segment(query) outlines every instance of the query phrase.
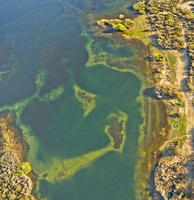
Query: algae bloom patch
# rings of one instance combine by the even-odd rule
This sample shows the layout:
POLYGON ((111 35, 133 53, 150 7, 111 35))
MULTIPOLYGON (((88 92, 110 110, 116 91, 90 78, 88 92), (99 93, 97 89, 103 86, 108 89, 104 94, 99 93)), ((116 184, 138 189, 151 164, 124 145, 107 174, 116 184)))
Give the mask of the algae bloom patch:
POLYGON ((84 117, 88 115, 96 106, 96 100, 95 102, 96 96, 97 95, 88 92, 80 88, 76 85, 74 85, 74 89, 75 95, 78 100, 82 105, 82 108, 84 112, 84 117))

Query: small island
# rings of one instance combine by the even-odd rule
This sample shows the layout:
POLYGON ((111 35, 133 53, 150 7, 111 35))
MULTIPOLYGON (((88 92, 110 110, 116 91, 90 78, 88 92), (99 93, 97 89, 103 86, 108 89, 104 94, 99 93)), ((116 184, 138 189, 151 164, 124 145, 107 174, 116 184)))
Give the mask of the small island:
POLYGON ((96 95, 86 91, 82 89, 76 85, 74 85, 74 88, 75 96, 79 101, 82 105, 82 109, 84 110, 84 117, 88 115, 95 107, 96 105, 96 100, 95 102, 96 96, 96 95))
POLYGON ((115 113, 110 114, 107 119, 107 124, 105 128, 105 131, 106 133, 110 138, 112 142, 111 142, 115 150, 120 151, 121 151, 125 141, 126 133, 126 123, 128 119, 128 116, 124 113, 120 111, 119 112, 115 114, 115 113))

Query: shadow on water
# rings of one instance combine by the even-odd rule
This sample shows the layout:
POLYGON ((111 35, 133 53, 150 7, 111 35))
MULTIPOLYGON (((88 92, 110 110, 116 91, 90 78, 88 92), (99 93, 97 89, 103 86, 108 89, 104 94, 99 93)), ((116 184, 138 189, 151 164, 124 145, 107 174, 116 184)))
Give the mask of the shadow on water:
POLYGON ((144 95, 156 100, 158 100, 158 98, 155 91, 155 87, 150 87, 152 88, 148 88, 144 89, 143 93, 144 95))

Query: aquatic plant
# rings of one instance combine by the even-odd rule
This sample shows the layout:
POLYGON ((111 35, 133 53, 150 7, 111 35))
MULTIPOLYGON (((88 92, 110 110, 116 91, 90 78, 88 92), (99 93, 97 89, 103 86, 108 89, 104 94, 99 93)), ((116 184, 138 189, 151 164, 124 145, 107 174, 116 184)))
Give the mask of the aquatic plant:
POLYGON ((67 179, 69 179, 77 172, 82 169, 86 167, 93 162, 107 153, 113 150, 114 150, 112 146, 113 145, 107 145, 106 147, 95 151, 89 152, 80 156, 68 159, 64 159, 54 157, 47 162, 42 165, 43 167, 40 172, 39 170, 39 174, 41 174, 41 179, 45 179, 50 182, 53 183, 67 179))
POLYGON ((105 133, 107 134, 111 141, 111 143, 115 150, 119 151, 121 152, 123 148, 126 137, 126 125, 128 118, 127 114, 119 110, 119 111, 115 113, 111 113, 108 117, 107 120, 107 124, 105 127, 105 133))
POLYGON ((63 93, 64 91, 64 86, 59 86, 56 88, 51 90, 50 92, 39 98, 41 102, 42 101, 48 102, 57 100, 63 93))
POLYGON ((96 95, 86 91, 82 89, 76 85, 74 85, 74 90, 76 98, 80 101, 82 105, 82 109, 84 110, 84 117, 88 115, 96 106, 96 95))

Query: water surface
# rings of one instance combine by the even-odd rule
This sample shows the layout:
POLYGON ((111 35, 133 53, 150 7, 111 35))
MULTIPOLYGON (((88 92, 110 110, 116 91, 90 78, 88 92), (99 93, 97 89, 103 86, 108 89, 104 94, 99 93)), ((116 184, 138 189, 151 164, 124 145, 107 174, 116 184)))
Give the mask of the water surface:
POLYGON ((12 53, 17 60, 14 72, 0 86, 0 106, 9 109, 14 109, 18 114, 18 124, 23 132, 30 152, 27 158, 31 163, 35 173, 39 174, 38 186, 34 192, 41 199, 96 200, 135 200, 134 183, 134 168, 137 157, 137 142, 139 134, 139 128, 142 123, 141 110, 141 104, 137 102, 142 83, 133 73, 114 70, 110 58, 117 60, 117 65, 127 65, 130 69, 130 64, 135 62, 137 56, 135 46, 130 46, 126 44, 116 43, 112 39, 97 37, 89 34, 92 25, 88 24, 87 14, 92 13, 112 12, 122 6, 126 1, 112 1, 94 0, 88 1, 52 0, 16 1, 6 0, 0 8, 0 22, 1 44, 0 48, 12 53), (108 151, 101 156, 88 163, 75 172, 70 178, 53 182, 43 178, 41 172, 46 171, 49 165, 55 164, 51 159, 56 158, 62 161, 77 158, 94 151, 99 151, 109 145, 110 139, 105 132, 108 116, 119 111, 125 113, 128 117, 126 128, 126 138, 122 151, 118 152, 113 150, 108 151), (83 107, 76 97, 74 89, 75 84, 85 91, 96 95, 94 109, 85 117, 83 107), (99 57, 100 53, 108 55, 107 62, 91 63, 91 57, 99 57), (89 52, 87 47, 91 40, 96 41, 96 48, 89 52), (41 72, 45 74, 42 83, 36 84, 37 75, 41 72), (14 104, 21 107, 8 106, 14 104), (61 93, 57 88, 62 87, 61 93))

